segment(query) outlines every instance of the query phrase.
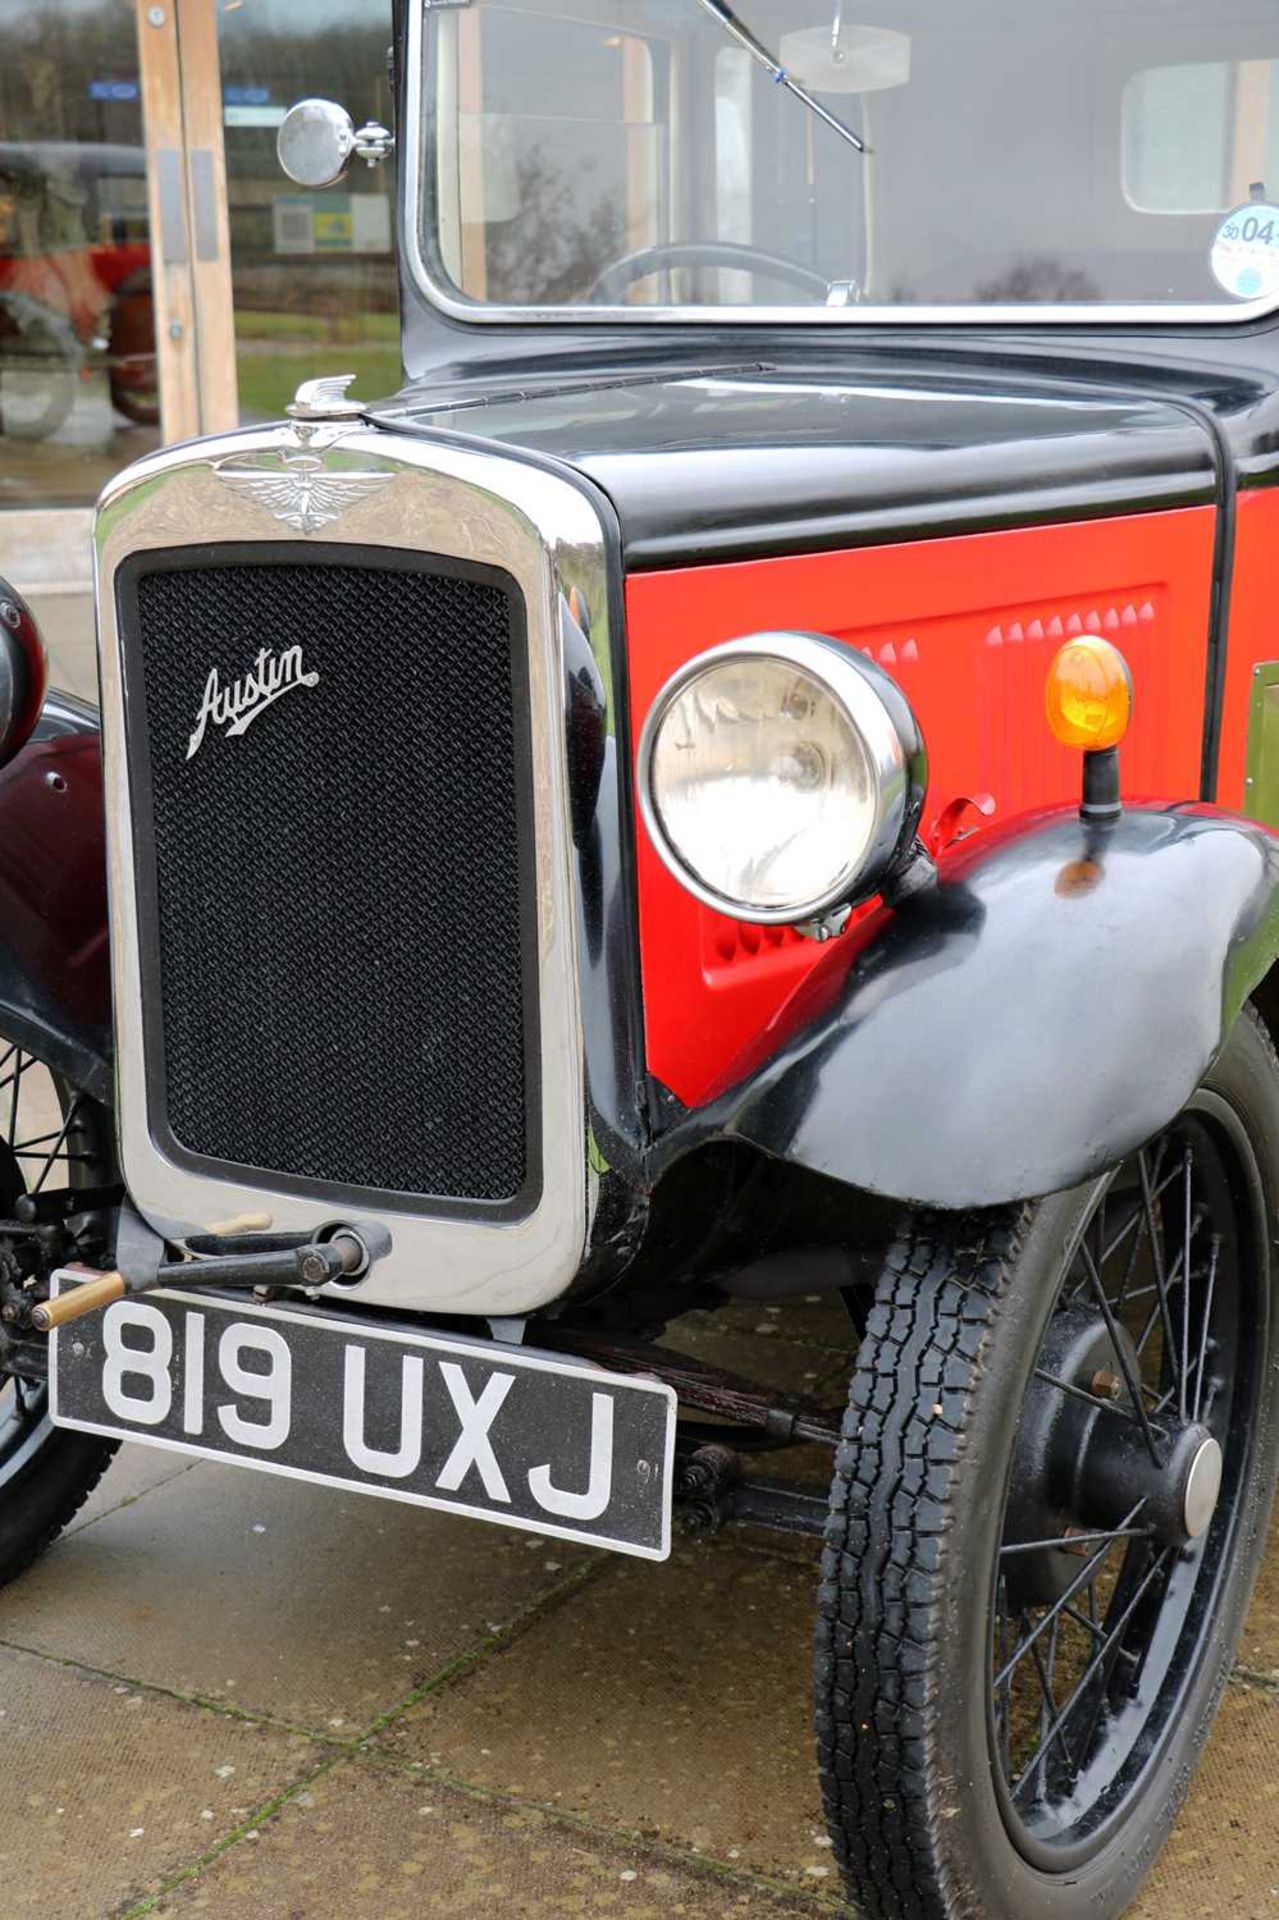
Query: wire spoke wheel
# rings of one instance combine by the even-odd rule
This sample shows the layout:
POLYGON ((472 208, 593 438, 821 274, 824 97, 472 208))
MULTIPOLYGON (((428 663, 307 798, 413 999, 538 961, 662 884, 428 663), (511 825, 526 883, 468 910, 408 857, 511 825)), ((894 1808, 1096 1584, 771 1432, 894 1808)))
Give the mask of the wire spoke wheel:
MULTIPOLYGON (((0 1216, 9 1217, 20 1195, 91 1183, 101 1166, 102 1146, 95 1104, 85 1095, 64 1086, 36 1056, 13 1044, 0 1044, 0 1216)), ((48 1397, 43 1383, 14 1372, 0 1374, 0 1486, 6 1469, 44 1418, 48 1397)), ((65 1258, 76 1258, 77 1234, 67 1232, 65 1258)))
POLYGON ((816 1634, 817 1728, 825 1805, 838 1858, 861 1911, 887 1920, 1114 1920, 1132 1899, 1177 1814, 1228 1674, 1265 1542, 1279 1451, 1279 1294, 1271 1275, 1279 1207, 1279 1064, 1260 1019, 1247 1010, 1186 1110, 1113 1172, 1070 1192, 992 1213, 908 1215, 881 1279, 856 1364, 833 1483, 816 1634))
MULTIPOLYGON (((25 1362, 21 1348, 13 1365, 7 1365, 0 1345, 0 1583, 18 1573, 62 1527, 99 1478, 115 1448, 111 1443, 55 1429, 49 1417, 47 1381, 25 1362)), ((88 1095, 68 1084, 30 1051, 0 1039, 0 1220, 11 1220, 22 1196, 55 1196, 70 1188, 103 1189, 116 1178, 110 1115, 88 1095)), ((40 1265, 54 1266, 80 1259, 98 1265, 104 1257, 102 1214, 69 1212, 45 1237, 40 1265)), ((0 1227, 0 1270, 11 1297, 32 1282, 17 1254, 27 1243, 5 1235, 0 1227)))
POLYGON ((65 321, 28 296, 12 293, 0 296, 0 432, 11 438, 35 440, 55 432, 64 422, 75 404, 80 356, 74 335, 65 321))
POLYGON ((1256 1411, 1255 1351, 1244 1335, 1257 1318, 1255 1233, 1265 1231, 1247 1149, 1228 1113, 1209 1108, 1190 1113, 1096 1189, 1043 1336, 1022 1411, 995 1573, 991 1620, 989 1714, 1003 1813, 1018 1847, 1039 1867, 1060 1866, 1101 1841, 1175 1714, 1217 1574, 1230 1548, 1256 1411))

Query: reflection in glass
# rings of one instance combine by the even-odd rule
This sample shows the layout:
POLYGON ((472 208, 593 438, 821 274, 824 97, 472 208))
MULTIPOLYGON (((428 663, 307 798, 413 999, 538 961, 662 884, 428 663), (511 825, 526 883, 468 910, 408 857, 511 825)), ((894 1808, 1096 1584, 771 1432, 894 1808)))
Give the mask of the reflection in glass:
POLYGON ((1209 261, 1223 210, 1255 198, 1279 199, 1279 10, 1238 0, 902 0, 865 10, 821 0, 733 0, 736 17, 813 94, 819 113, 779 85, 697 0, 473 0, 424 11, 421 146, 424 263, 436 285, 472 304, 540 309, 591 305, 788 307, 1038 305, 1229 305, 1209 261), (866 144, 862 153, 819 115, 828 112, 866 144))
POLYGON ((302 381, 325 373, 352 372, 360 399, 384 397, 401 385, 396 273, 392 233, 393 161, 372 169, 357 160, 339 186, 311 191, 299 189, 286 178, 276 156, 277 130, 288 108, 306 96, 331 99, 347 109, 358 126, 369 119, 392 124, 387 55, 392 34, 388 0, 225 0, 218 13, 240 412, 243 424, 280 417, 302 381))
POLYGON ((1135 208, 1166 214, 1206 212, 1220 214, 1249 200, 1255 185, 1272 194, 1279 191, 1279 60, 1203 61, 1151 68, 1134 74, 1125 88, 1123 111, 1125 192, 1135 208))
POLYGON ((0 0, 0 425, 0 507, 88 504, 112 472, 158 443, 159 409, 152 306, 146 175, 133 7, 116 0, 85 6, 57 0, 36 10, 23 0, 0 0))

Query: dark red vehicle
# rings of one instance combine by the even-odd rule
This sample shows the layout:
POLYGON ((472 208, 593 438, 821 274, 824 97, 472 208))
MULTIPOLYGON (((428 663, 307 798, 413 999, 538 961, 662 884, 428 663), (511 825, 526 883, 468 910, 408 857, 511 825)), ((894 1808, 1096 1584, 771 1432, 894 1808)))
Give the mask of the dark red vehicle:
MULTIPOLYGON (((3 1160, 0 1571, 13 1574, 66 1522, 121 1436, 662 1558, 675 1511, 820 1535, 815 1727, 831 1837, 861 1910, 902 1920, 1080 1920, 1125 1909, 1175 1818, 1225 1682, 1267 1533, 1279 1445, 1279 837, 1275 554, 1279 536, 1279 18, 1236 0, 892 1, 868 20, 790 0, 412 0, 395 39, 406 387, 379 405, 313 381, 286 422, 153 455, 107 489, 98 522, 105 847, 94 719, 53 701, 24 749, 30 702, 13 695, 0 804, 0 1015, 14 1115, 3 1160), (861 1340, 844 1408, 810 1403, 678 1357, 660 1337, 689 1308, 818 1292, 842 1300, 861 1340), (828 1449, 830 1497, 768 1468, 794 1442, 828 1449)), ((391 135, 309 100, 281 128, 281 160, 310 189, 389 151, 391 135)))

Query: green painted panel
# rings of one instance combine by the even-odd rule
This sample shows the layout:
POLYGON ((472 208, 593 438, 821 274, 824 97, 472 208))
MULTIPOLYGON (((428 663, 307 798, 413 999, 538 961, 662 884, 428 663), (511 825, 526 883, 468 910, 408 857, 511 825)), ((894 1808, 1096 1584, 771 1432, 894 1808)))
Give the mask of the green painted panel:
POLYGON ((1279 661, 1257 663, 1253 670, 1247 742, 1245 793, 1245 811, 1251 817, 1268 825, 1279 827, 1279 661))

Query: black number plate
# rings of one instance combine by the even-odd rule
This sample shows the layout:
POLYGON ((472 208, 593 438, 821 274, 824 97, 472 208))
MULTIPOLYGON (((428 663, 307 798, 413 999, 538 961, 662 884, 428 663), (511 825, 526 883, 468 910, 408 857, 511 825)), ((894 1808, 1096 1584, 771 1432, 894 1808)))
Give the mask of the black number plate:
POLYGON ((50 1338, 50 1399, 54 1424, 237 1462, 251 1468, 357 1490, 659 1560, 669 1554, 676 1402, 673 1390, 657 1381, 621 1377, 558 1356, 444 1336, 385 1330, 330 1312, 228 1302, 205 1295, 160 1291, 124 1300, 58 1330, 50 1338))

